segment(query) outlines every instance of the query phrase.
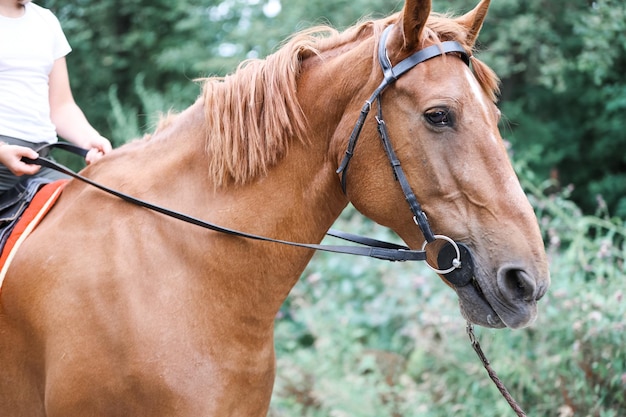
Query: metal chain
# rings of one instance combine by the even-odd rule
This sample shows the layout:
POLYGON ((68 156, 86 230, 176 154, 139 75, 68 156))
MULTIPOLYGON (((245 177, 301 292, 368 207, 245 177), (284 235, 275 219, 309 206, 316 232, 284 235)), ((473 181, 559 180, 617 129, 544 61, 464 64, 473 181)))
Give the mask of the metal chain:
POLYGON ((482 349, 474 333, 473 325, 469 322, 467 322, 466 330, 473 348, 477 354, 490 377, 497 387, 500 392, 514 411, 515 411, 518 417, 526 417, 525 413, 508 391, 507 389, 498 377, 496 373, 491 366, 482 349))

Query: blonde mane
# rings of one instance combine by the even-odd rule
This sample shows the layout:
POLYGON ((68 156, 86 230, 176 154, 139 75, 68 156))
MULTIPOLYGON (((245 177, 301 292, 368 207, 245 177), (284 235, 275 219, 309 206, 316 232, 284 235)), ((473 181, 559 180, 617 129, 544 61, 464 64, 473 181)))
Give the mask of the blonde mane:
MULTIPOLYGON (((204 78, 203 97, 207 127, 206 148, 210 163, 209 173, 217 187, 228 183, 243 184, 265 173, 284 156, 292 139, 307 142, 307 121, 297 100, 297 80, 300 73, 302 60, 313 55, 318 55, 366 36, 374 36, 377 40, 385 26, 399 19, 398 14, 376 21, 366 21, 340 32, 328 26, 319 26, 295 34, 276 52, 263 59, 248 60, 241 63, 233 74, 223 77, 204 78)), ((464 30, 452 20, 444 16, 431 15, 424 36, 434 42, 454 39, 462 43, 469 50, 464 40, 464 30)), ((498 90, 498 79, 486 65, 474 58, 472 62, 475 74, 483 89, 494 101, 498 90)), ((376 62, 376 47, 372 52, 372 63, 376 62)))

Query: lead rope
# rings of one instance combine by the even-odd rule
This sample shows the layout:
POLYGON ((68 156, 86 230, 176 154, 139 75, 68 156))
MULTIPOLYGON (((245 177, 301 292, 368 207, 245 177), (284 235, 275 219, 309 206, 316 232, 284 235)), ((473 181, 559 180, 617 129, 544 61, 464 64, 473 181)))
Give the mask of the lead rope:
POLYGON ((467 322, 466 330, 473 348, 480 359, 489 376, 492 380, 502 395, 506 400, 512 409, 514 410, 518 417, 528 417, 519 405, 511 395, 507 389, 498 377, 495 371, 490 365, 489 361, 486 357, 474 333, 473 325, 469 322, 467 322))

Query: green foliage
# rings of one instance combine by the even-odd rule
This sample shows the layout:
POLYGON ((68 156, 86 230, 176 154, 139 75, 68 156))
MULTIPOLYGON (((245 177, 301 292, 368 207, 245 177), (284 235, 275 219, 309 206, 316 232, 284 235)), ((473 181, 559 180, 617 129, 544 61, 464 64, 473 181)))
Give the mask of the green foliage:
POLYGON ((626 216, 626 159, 623 151, 626 147, 626 77, 626 5, 623 1, 605 0, 586 2, 532 0, 523 2, 515 1, 493 2, 479 42, 486 47, 481 56, 503 79, 502 102, 501 106, 510 128, 508 138, 515 146, 519 157, 530 162, 528 167, 546 179, 551 172, 564 187, 575 184, 570 196, 587 213, 595 211, 597 195, 601 195, 612 213, 622 217, 626 216))
MULTIPOLYGON (((73 51, 68 57, 68 66, 75 98, 93 124, 108 137, 112 135, 109 124, 115 116, 110 93, 112 87, 125 109, 133 109, 139 127, 146 131, 146 118, 153 108, 145 107, 145 103, 137 90, 137 80, 139 76, 146 91, 157 92, 170 104, 158 110, 166 111, 171 108, 181 110, 191 104, 198 94, 198 86, 189 80, 204 75, 194 65, 210 55, 211 51, 203 45, 217 44, 219 40, 211 36, 215 33, 214 25, 202 11, 220 2, 207 0, 150 1, 136 0, 110 0, 104 1, 82 0, 59 1, 55 0, 44 0, 39 4, 52 10, 60 19, 73 51), (195 52, 187 51, 182 47, 191 42, 195 52), (182 60, 181 53, 187 58, 182 60), (195 25, 188 22, 195 21, 195 25)), ((118 144, 133 138, 127 137, 113 140, 118 144)))
MULTIPOLYGON (((575 185, 570 197, 587 213, 595 211, 596 195, 601 195, 612 213, 623 217, 626 213, 626 122, 623 116, 626 108, 626 3, 619 0, 572 2, 568 0, 503 0, 492 3, 480 38, 481 58, 495 69, 503 81, 501 105, 507 124, 507 136, 529 167, 544 178, 558 177, 562 186, 575 185)), ((232 71, 243 59, 263 57, 275 50, 283 40, 296 31, 315 24, 328 23, 342 29, 365 16, 376 18, 400 9, 402 1, 364 0, 305 1, 255 0, 63 0, 40 0, 57 14, 74 49, 68 60, 75 96, 97 128, 120 144, 131 137, 115 137, 112 122, 115 103, 111 101, 110 89, 114 87, 118 104, 135 113, 140 133, 145 133, 152 124, 145 119, 150 112, 136 90, 136 78, 142 76, 145 90, 163 96, 164 106, 160 111, 181 110, 193 102, 198 94, 198 85, 191 80, 210 75, 223 75, 232 71)), ((446 1, 434 0, 433 9, 442 12, 450 10, 457 14, 466 12, 475 5, 475 1, 462 0, 446 1)))
MULTIPOLYGON (((278 373, 270 416, 350 417, 389 416, 500 416, 514 415, 482 367, 467 338, 454 293, 422 265, 391 264, 379 261, 318 254, 293 290, 276 322, 278 373)), ((626 228, 620 219, 582 214, 578 207, 562 195, 544 196, 545 189, 531 177, 523 180, 539 216, 551 262, 552 288, 540 303, 540 318, 531 328, 516 331, 477 329, 478 337, 494 369, 529 416, 623 416, 626 410, 626 305, 623 286, 626 228)), ((349 209, 338 222, 337 227, 385 239, 389 238, 384 230, 363 221, 349 209)))
POLYGON ((192 80, 212 75, 224 75, 233 71, 240 62, 247 58, 264 57, 273 51, 293 32, 316 23, 329 22, 336 26, 345 27, 353 23, 363 15, 377 11, 388 13, 390 8, 381 1, 355 1, 315 2, 282 4, 279 15, 274 15, 268 7, 268 2, 241 0, 220 1, 216 0, 122 0, 41 0, 39 4, 52 10, 59 18, 73 50, 67 60, 75 97, 92 123, 108 137, 112 137, 118 145, 133 137, 118 137, 119 131, 114 131, 120 105, 124 108, 125 117, 130 117, 134 113, 140 134, 146 133, 152 124, 146 119, 152 112, 154 105, 147 106, 136 86, 139 76, 144 90, 153 96, 159 93, 163 105, 158 111, 181 110, 193 103, 199 92, 198 85, 192 80))
MULTIPOLYGON (((519 158, 528 161, 530 168, 543 178, 556 177, 562 187, 575 186, 570 197, 588 214, 596 209, 596 199, 599 194, 612 213, 621 217, 626 216, 626 158, 623 153, 626 148, 626 44, 626 2, 615 0, 575 2, 567 0, 502 0, 491 3, 489 14, 479 39, 479 57, 491 66, 502 79, 501 109, 506 123, 505 135, 515 146, 519 158)), ((466 12, 474 4, 465 0, 439 2, 435 0, 434 5, 438 11, 453 10, 456 14, 466 12)))

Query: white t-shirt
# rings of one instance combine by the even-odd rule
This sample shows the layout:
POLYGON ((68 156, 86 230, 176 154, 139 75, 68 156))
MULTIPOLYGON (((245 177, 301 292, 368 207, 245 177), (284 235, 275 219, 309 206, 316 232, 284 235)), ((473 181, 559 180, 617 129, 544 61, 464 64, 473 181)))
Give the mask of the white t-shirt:
POLYGON ((20 18, 10 18, 0 15, 0 134, 32 142, 57 142, 56 129, 50 118, 49 93, 49 76, 55 60, 68 54, 71 49, 58 20, 50 11, 30 2, 25 5, 25 12, 20 18))

